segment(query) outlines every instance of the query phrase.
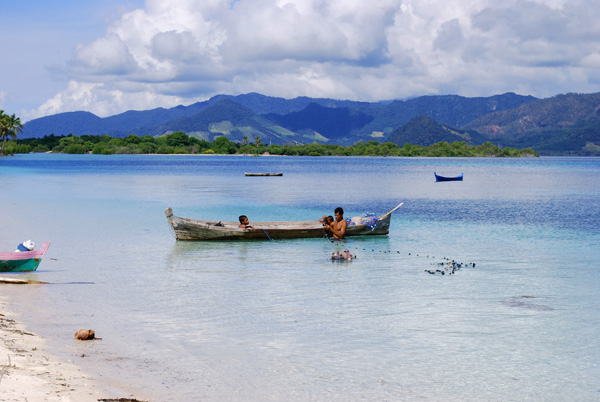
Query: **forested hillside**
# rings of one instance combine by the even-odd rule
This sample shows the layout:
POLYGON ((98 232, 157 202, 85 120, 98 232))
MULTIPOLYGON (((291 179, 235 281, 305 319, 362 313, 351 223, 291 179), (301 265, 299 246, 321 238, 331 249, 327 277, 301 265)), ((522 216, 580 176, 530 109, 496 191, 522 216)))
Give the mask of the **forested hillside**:
POLYGON ((314 142, 343 145, 350 145, 362 141, 391 141, 396 143, 431 144, 442 141, 463 140, 470 144, 477 145, 490 141, 497 145, 519 148, 532 148, 543 154, 600 155, 600 94, 566 94, 543 99, 509 93, 487 97, 469 98, 455 95, 425 96, 407 100, 368 102, 301 97, 290 99, 271 97, 255 93, 234 96, 220 94, 206 101, 174 108, 143 111, 130 111, 103 119, 88 112, 64 113, 33 120, 24 125, 23 138, 38 138, 48 135, 109 135, 115 137, 126 137, 132 134, 140 136, 149 135, 157 137, 178 131, 182 131, 197 138, 210 141, 221 135, 235 142, 247 142, 257 138, 266 143, 283 145, 296 143, 303 144, 314 142))

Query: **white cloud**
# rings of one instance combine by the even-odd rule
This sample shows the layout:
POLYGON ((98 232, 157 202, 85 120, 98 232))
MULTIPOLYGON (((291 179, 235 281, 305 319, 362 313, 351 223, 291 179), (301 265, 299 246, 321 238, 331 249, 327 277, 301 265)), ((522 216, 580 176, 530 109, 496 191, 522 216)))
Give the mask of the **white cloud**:
POLYGON ((106 37, 98 39, 86 46, 78 46, 75 52, 75 59, 72 68, 83 71, 87 75, 97 76, 110 75, 125 75, 130 73, 137 69, 136 63, 127 46, 118 35, 110 33, 106 37))
POLYGON ((583 57, 581 62, 582 66, 591 68, 596 69, 600 69, 600 53, 592 53, 583 57))
POLYGON ((419 95, 453 93, 468 96, 484 96, 510 91, 544 97, 568 91, 588 92, 599 91, 597 68, 600 51, 600 26, 596 22, 600 13, 592 0, 510 0, 503 2, 488 0, 375 0, 368 2, 357 0, 336 1, 328 0, 215 0, 198 2, 190 0, 147 0, 145 8, 126 13, 107 27, 105 36, 76 47, 72 61, 62 68, 70 81, 69 86, 32 113, 39 115, 70 110, 86 110, 104 116, 128 110, 193 103, 219 93, 238 94, 252 91, 283 97, 307 96, 365 100, 393 99, 419 95))
POLYGON ((135 85, 136 89, 131 87, 126 91, 98 83, 83 83, 75 81, 70 81, 67 89, 45 102, 36 112, 43 116, 70 111, 89 111, 100 116, 115 115, 115 111, 134 110, 141 110, 159 107, 173 107, 182 103, 182 98, 176 96, 160 94, 144 85, 135 85))

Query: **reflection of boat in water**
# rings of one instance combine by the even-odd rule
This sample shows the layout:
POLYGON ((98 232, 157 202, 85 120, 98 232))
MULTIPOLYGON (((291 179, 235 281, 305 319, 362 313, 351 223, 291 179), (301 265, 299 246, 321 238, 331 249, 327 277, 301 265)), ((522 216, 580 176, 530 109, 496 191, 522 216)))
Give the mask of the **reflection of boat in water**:
POLYGON ((546 305, 537 304, 530 301, 537 298, 534 296, 518 296, 502 301, 502 305, 503 304, 510 307, 515 307, 522 308, 534 311, 553 311, 554 309, 546 305))
POLYGON ((273 173, 250 173, 244 172, 244 175, 247 176, 283 176, 283 172, 273 173))
POLYGON ((463 181, 463 174, 461 174, 458 176, 452 177, 448 177, 437 175, 438 174, 434 172, 435 177, 437 182, 448 181, 463 181))
POLYGON ((0 252, 0 272, 23 272, 34 271, 37 269, 50 245, 50 242, 44 242, 41 248, 38 250, 15 252, 0 252))
MULTIPOLYGON (((210 273, 227 271, 242 272, 250 265, 256 264, 263 267, 267 264, 282 263, 288 261, 290 253, 298 258, 302 257, 294 254, 300 247, 288 245, 285 240, 279 241, 275 244, 271 242, 253 242, 241 240, 243 241, 175 241, 171 243, 169 251, 160 266, 174 272, 191 271, 195 273, 210 273)), ((324 243, 323 239, 307 239, 303 241, 324 243)), ((299 240, 289 240, 297 244, 299 240)))
MULTIPOLYGON (((324 237, 326 233, 321 222, 317 220, 311 221, 269 222, 251 222, 252 228, 239 228, 239 222, 216 221, 198 220, 174 216, 171 208, 166 208, 165 213, 172 230, 177 240, 260 240, 283 239, 314 238, 324 237)), ((348 225, 345 236, 380 235, 388 235, 392 213, 403 204, 399 205, 384 215, 371 217, 371 219, 355 224, 348 225)))

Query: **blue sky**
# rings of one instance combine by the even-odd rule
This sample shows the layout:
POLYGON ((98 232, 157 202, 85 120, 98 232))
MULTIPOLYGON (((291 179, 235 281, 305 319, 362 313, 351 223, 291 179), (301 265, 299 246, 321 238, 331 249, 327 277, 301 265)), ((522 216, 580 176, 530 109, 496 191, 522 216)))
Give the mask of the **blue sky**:
POLYGON ((544 98, 565 92, 600 93, 600 12, 595 0, 505 0, 373 0, 368 2, 357 0, 176 0, 14 1, 0 0, 0 38, 4 48, 0 70, 0 108, 25 120, 68 111, 85 110, 103 117, 127 111, 191 104, 221 93, 233 95, 252 92, 288 98, 304 96, 371 101, 397 99, 433 94, 455 94, 473 97, 512 92, 544 98))

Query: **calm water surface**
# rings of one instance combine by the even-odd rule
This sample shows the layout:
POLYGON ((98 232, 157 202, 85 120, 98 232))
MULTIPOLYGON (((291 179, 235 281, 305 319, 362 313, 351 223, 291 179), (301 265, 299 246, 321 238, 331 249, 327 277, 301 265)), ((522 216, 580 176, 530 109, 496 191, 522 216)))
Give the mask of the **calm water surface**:
POLYGON ((24 240, 53 243, 38 271, 18 276, 54 284, 0 288, 32 330, 47 338, 54 350, 110 383, 134 384, 137 397, 161 401, 192 400, 215 401, 394 401, 398 400, 449 401, 567 400, 582 401, 600 400, 600 158, 483 159, 234 157, 216 156, 75 156, 43 154, 0 158, 1 251, 11 251, 24 240), (162 213, 169 205, 177 215, 201 219, 234 220, 243 212, 251 220, 308 220, 343 206, 347 216, 386 212, 401 202, 405 204, 393 215, 390 236, 351 239, 336 244, 323 239, 241 242, 176 242, 162 213), (428 274, 449 260, 476 264, 450 275, 428 274), (80 328, 92 328, 104 340, 91 343, 74 342, 73 333, 80 328), (359 258, 348 264, 329 261, 332 251, 348 249, 359 258), (445 176, 465 174, 464 182, 434 183, 434 171, 445 176), (244 177, 243 172, 284 172, 284 177, 244 177))

